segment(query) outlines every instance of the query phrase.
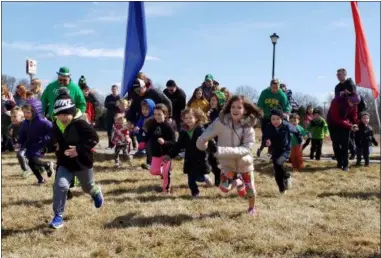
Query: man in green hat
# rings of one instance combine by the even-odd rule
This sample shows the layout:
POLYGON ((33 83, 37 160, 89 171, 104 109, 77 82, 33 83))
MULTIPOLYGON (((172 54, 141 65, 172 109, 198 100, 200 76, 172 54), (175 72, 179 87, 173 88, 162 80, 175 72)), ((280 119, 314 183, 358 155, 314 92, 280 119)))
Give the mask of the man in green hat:
POLYGON ((216 91, 218 87, 218 82, 215 81, 212 74, 207 74, 204 79, 204 81, 201 86, 200 86, 203 92, 204 97, 205 97, 209 102, 212 94, 212 93, 216 91))
POLYGON ((58 79, 50 83, 45 89, 41 97, 42 106, 43 110, 44 114, 48 108, 48 116, 51 120, 53 117, 53 112, 54 104, 59 92, 60 88, 66 88, 70 96, 75 104, 77 109, 84 113, 86 109, 86 101, 83 93, 80 88, 70 77, 70 73, 69 68, 65 67, 61 67, 57 73, 58 75, 58 79))

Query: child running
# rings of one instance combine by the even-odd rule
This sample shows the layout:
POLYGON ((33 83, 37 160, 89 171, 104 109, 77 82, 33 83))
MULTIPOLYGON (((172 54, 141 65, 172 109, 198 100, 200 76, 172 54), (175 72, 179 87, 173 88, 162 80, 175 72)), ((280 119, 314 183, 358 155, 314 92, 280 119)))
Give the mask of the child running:
POLYGON ((175 142, 175 132, 169 123, 167 122, 168 118, 168 108, 163 104, 157 104, 154 109, 154 117, 150 118, 145 121, 144 127, 146 142, 151 145, 148 147, 151 149, 152 159, 150 169, 150 173, 153 175, 157 175, 161 176, 163 180, 162 185, 163 193, 171 194, 170 183, 170 178, 171 160, 167 157, 170 153, 170 148, 175 142))
MULTIPOLYGON (((291 152, 290 159, 292 164, 293 170, 293 172, 300 172, 300 169, 304 168, 304 163, 302 153, 302 148, 301 143, 297 137, 293 134, 291 136, 291 152)), ((300 119, 299 115, 293 112, 290 116, 290 123, 297 128, 301 135, 305 137, 307 135, 304 129, 299 125, 300 119)))
POLYGON ((209 109, 209 103, 205 97, 204 98, 202 87, 201 89, 200 87, 195 89, 192 96, 190 100, 188 101, 187 106, 194 109, 200 109, 205 113, 207 113, 209 109))
POLYGON ((53 194, 53 205, 54 217, 49 225, 56 229, 63 226, 63 215, 66 203, 68 189, 74 176, 78 177, 82 188, 85 193, 89 193, 94 201, 95 208, 99 208, 103 205, 104 199, 99 187, 95 185, 93 177, 93 149, 99 141, 98 135, 91 125, 84 120, 82 112, 77 108, 68 94, 64 93, 57 97, 53 111, 57 119, 53 126, 53 143, 55 147, 55 152, 57 159, 57 173, 55 178, 53 194))
POLYGON ((254 126, 258 117, 261 117, 263 113, 257 106, 252 104, 243 96, 235 96, 231 97, 220 114, 219 118, 215 120, 197 140, 197 147, 201 150, 206 150, 208 146, 208 142, 212 139, 218 136, 216 156, 220 163, 221 169, 221 178, 220 189, 224 192, 228 192, 235 186, 239 195, 243 197, 247 196, 249 203, 248 213, 253 216, 256 212, 255 207, 255 201, 256 191, 254 183, 254 176, 253 151, 255 136, 254 126))
POLYGON ((286 169, 284 165, 285 161, 289 159, 290 155, 291 145, 291 134, 295 134, 298 140, 299 145, 302 141, 300 134, 296 127, 283 120, 284 116, 283 112, 278 109, 272 109, 270 113, 270 122, 264 131, 263 138, 266 146, 268 147, 272 146, 272 155, 273 167, 275 175, 275 179, 277 183, 280 193, 284 194, 288 190, 291 185, 291 175, 286 169))
POLYGON ((47 172, 48 177, 51 177, 54 169, 54 162, 45 162, 41 160, 47 147, 51 145, 51 135, 52 125, 50 121, 42 117, 42 105, 41 101, 34 99, 30 99, 25 102, 22 108, 25 120, 23 121, 19 130, 19 137, 18 142, 16 145, 16 149, 20 150, 25 149, 25 156, 28 160, 28 165, 38 180, 37 184, 40 185, 45 183, 46 181, 41 174, 41 168, 43 167, 47 172))
POLYGON ((188 185, 191 191, 191 195, 194 197, 198 197, 200 193, 198 187, 197 182, 203 182, 210 186, 212 183, 207 174, 210 174, 210 167, 207 161, 207 152, 197 149, 196 144, 197 139, 205 130, 203 126, 207 121, 206 115, 199 109, 186 108, 181 114, 185 129, 180 131, 179 138, 172 150, 170 156, 172 158, 176 157, 182 149, 185 149, 184 166, 183 171, 188 177, 188 185))
POLYGON ((321 116, 322 112, 320 108, 315 108, 313 112, 313 119, 310 123, 307 128, 307 130, 311 136, 312 142, 310 154, 310 158, 312 161, 315 157, 317 159, 315 160, 320 160, 322 151, 322 147, 324 138, 327 139, 329 138, 329 133, 328 126, 325 120, 321 116))
POLYGON ((360 123, 357 131, 355 131, 355 138, 357 150, 357 161, 356 166, 361 166, 361 162, 362 156, 364 157, 365 165, 365 167, 369 166, 369 158, 370 150, 369 150, 372 145, 377 146, 378 146, 378 143, 374 137, 373 130, 371 126, 369 124, 370 117, 369 113, 365 112, 361 112, 359 116, 360 118, 360 123))
POLYGON ((127 122, 125 118, 123 113, 117 113, 115 116, 112 137, 112 143, 115 147, 115 167, 118 168, 120 167, 120 153, 122 150, 124 157, 125 155, 127 159, 131 166, 131 157, 129 154, 131 150, 131 139, 129 135, 129 131, 127 126, 127 122))
MULTIPOLYGON (((146 143, 144 140, 144 135, 143 137, 144 132, 143 127, 144 123, 149 117, 153 116, 154 109, 155 105, 154 101, 150 99, 144 99, 141 103, 141 114, 138 119, 133 131, 136 136, 138 143, 138 150, 135 154, 135 157, 142 157, 146 155, 146 143)), ((150 164, 150 159, 149 161, 147 157, 147 164, 150 164)))

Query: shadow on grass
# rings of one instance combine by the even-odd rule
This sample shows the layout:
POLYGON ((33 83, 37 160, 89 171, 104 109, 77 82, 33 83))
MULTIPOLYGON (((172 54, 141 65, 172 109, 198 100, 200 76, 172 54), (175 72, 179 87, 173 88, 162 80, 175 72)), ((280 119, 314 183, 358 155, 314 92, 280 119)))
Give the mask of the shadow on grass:
POLYGON ((140 180, 136 179, 127 179, 121 180, 109 179, 105 179, 103 180, 97 180, 96 182, 102 185, 115 184, 129 183, 134 183, 143 181, 145 180, 139 179, 140 180))
POLYGON ((323 193, 318 195, 319 198, 322 198, 336 196, 344 198, 350 198, 361 199, 365 200, 374 198, 375 197, 379 199, 380 199, 381 195, 380 192, 341 192, 335 193, 325 192, 323 193))
POLYGON ((25 200, 13 202, 5 203, 7 202, 2 203, 2 207, 4 208, 10 206, 24 206, 22 205, 29 206, 33 206, 39 208, 40 208, 46 205, 52 204, 52 199, 47 199, 45 200, 41 200, 37 201, 33 200, 25 200))
POLYGON ((172 215, 157 215, 145 217, 139 216, 135 213, 129 213, 123 216, 117 217, 111 222, 105 224, 104 228, 118 228, 141 227, 148 227, 157 224, 166 226, 170 226, 177 227, 185 223, 190 221, 203 219, 210 218, 221 217, 220 212, 216 212, 209 214, 201 215, 197 217, 193 217, 189 215, 183 214, 179 214, 171 216, 172 215))
POLYGON ((153 192, 158 192, 162 191, 162 189, 159 185, 155 184, 157 185, 148 185, 140 186, 136 188, 131 189, 125 188, 121 188, 109 191, 104 194, 107 195, 111 195, 115 196, 120 195, 126 193, 137 193, 137 194, 153 192))
POLYGON ((55 230, 51 228, 49 228, 48 224, 41 224, 34 228, 24 229, 11 229, 3 228, 2 231, 1 236, 3 239, 20 234, 29 234, 35 232, 39 231, 37 232, 41 233, 46 236, 52 234, 55 230))
POLYGON ((295 257, 302 258, 322 257, 327 258, 356 258, 360 257, 373 258, 379 258, 380 254, 376 252, 374 254, 366 255, 358 255, 353 254, 353 255, 346 253, 338 251, 332 250, 334 251, 322 250, 321 250, 317 248, 308 248, 308 249, 296 255, 298 256, 295 257))

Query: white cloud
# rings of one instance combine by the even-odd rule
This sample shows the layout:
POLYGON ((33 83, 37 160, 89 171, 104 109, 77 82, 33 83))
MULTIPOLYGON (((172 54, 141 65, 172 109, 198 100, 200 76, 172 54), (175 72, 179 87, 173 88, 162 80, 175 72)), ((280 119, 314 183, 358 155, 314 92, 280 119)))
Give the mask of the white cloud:
POLYGON ((74 28, 77 26, 74 24, 68 23, 64 23, 63 26, 65 28, 74 28))
POLYGON ((77 36, 89 35, 94 33, 96 31, 89 29, 85 29, 83 30, 75 31, 64 34, 64 36, 68 37, 77 36))
MULTIPOLYGON (((63 44, 36 44, 25 42, 14 42, 12 43, 2 42, 2 48, 9 48, 27 51, 31 51, 46 52, 51 53, 56 56, 74 56, 94 58, 104 57, 113 58, 124 58, 124 49, 120 48, 116 49, 112 49, 96 48, 90 49, 85 47, 65 45, 63 44)), ((146 60, 160 60, 158 57, 152 56, 146 56, 146 60)))

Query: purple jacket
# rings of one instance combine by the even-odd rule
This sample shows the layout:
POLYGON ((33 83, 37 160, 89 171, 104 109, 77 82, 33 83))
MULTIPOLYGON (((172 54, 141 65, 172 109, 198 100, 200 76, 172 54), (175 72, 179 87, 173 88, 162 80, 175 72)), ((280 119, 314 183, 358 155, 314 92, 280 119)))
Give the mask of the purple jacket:
POLYGON ((19 132, 19 143, 21 147, 26 149, 25 157, 30 158, 35 156, 42 157, 41 149, 48 146, 50 142, 51 138, 52 130, 52 123, 48 120, 42 117, 42 104, 40 100, 34 99, 26 100, 26 104, 32 105, 33 117, 31 120, 24 120, 21 125, 19 132))

